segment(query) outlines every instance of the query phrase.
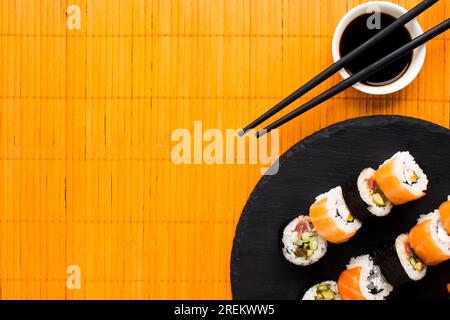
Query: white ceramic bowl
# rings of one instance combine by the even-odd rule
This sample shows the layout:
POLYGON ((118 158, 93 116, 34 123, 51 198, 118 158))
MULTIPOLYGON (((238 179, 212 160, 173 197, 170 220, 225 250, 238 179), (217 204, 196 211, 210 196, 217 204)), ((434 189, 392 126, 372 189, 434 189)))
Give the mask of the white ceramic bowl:
MULTIPOLYGON (((341 57, 339 47, 342 35, 347 26, 357 17, 364 14, 373 12, 374 7, 378 9, 383 13, 387 13, 396 18, 397 18, 407 12, 407 10, 400 6, 389 2, 381 1, 371 1, 358 6, 349 11, 342 19, 339 23, 335 31, 332 43, 332 51, 334 62, 338 61, 341 57)), ((423 66, 426 54, 426 45, 423 45, 414 50, 413 54, 412 61, 407 70, 400 78, 393 82, 383 86, 372 86, 360 83, 355 84, 354 87, 358 90, 370 94, 381 95, 393 93, 403 89, 411 83, 417 76, 423 66)), ((415 19, 405 25, 410 34, 413 39, 422 34, 423 34, 423 30, 417 20, 415 19)), ((350 76, 346 69, 341 69, 339 72, 341 76, 345 79, 350 76)))

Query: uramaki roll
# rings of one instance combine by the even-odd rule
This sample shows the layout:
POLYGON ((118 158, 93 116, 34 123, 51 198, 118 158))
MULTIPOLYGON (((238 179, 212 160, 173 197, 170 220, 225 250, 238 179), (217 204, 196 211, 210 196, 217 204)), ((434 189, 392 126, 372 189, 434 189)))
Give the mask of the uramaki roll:
POLYGON ((320 236, 315 230, 308 216, 301 215, 287 225, 283 232, 282 241, 283 245, 282 252, 285 258, 290 262, 296 265, 303 266, 310 265, 316 262, 324 256, 327 250, 327 241, 320 236))
POLYGON ((352 258, 347 266, 347 269, 341 273, 338 282, 338 289, 342 299, 345 300, 383 300, 390 294, 393 289, 392 285, 387 282, 380 269, 373 261, 369 255, 365 255, 356 258, 352 258))
POLYGON ((423 216, 419 219, 418 224, 411 229, 409 235, 409 239, 411 247, 419 258, 428 266, 433 266, 450 259, 450 237, 446 232, 442 224, 438 210, 437 210, 427 215, 423 216))
POLYGON ((450 197, 449 195, 448 201, 443 203, 439 208, 439 212, 442 224, 448 235, 449 233, 450 235, 450 197))
POLYGON ((416 162, 413 156, 408 152, 398 152, 391 158, 382 164, 375 173, 374 178, 375 181, 389 201, 396 205, 400 205, 420 198, 424 196, 427 189, 428 181, 427 177, 423 171, 416 162))
POLYGON ((357 231, 361 226, 361 222, 352 216, 344 200, 341 187, 336 187, 328 192, 317 197, 315 202, 310 208, 309 214, 312 222, 318 234, 328 241, 334 243, 342 243, 348 241, 357 231))
POLYGON ((336 281, 324 281, 308 289, 301 300, 342 300, 339 293, 336 281))

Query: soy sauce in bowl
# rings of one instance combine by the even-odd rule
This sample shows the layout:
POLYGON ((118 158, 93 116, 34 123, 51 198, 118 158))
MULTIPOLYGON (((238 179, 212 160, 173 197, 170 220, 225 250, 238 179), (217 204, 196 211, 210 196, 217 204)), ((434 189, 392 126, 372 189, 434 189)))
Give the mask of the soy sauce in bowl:
MULTIPOLYGON (((374 18, 372 13, 370 14, 364 14, 355 18, 347 27, 344 31, 341 38, 339 47, 340 55, 344 56, 376 34, 396 20, 393 16, 385 13, 379 13, 379 20, 375 21, 369 20, 374 18), (375 24, 379 21, 379 25, 375 24)), ((384 39, 381 43, 377 44, 360 57, 347 65, 346 70, 351 74, 355 73, 384 57, 412 40, 409 31, 403 26, 384 39)), ((402 76, 409 68, 414 53, 410 52, 372 75, 361 83, 372 86, 383 86, 394 82, 402 76)))

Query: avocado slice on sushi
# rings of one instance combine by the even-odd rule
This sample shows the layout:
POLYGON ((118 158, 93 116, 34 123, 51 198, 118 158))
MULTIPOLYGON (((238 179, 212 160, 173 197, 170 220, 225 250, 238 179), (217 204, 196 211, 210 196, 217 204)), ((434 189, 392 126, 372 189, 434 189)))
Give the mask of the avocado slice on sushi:
POLYGON ((387 203, 383 196, 382 197, 381 193, 375 193, 372 195, 372 199, 375 204, 380 207, 385 207, 387 203))

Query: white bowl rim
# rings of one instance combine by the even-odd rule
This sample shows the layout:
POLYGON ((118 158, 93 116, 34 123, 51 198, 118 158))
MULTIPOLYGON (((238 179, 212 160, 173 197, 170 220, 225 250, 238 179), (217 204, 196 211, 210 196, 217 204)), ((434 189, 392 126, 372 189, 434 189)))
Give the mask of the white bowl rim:
MULTIPOLYGON (((426 45, 424 44, 413 51, 413 55, 411 63, 407 70, 400 78, 393 82, 383 86, 372 86, 360 83, 355 84, 353 87, 360 91, 370 94, 381 95, 393 93, 403 89, 416 79, 422 68, 425 60, 426 52, 426 45)), ((341 20, 336 28, 333 38, 332 45, 332 52, 334 63, 340 59, 339 45, 343 32, 347 27, 349 23, 359 16, 366 13, 371 6, 378 6, 381 10, 381 12, 387 13, 397 18, 407 12, 407 10, 399 5, 384 1, 370 1, 357 6, 350 10, 341 20)), ((423 30, 418 21, 415 19, 405 25, 413 38, 423 34, 423 30)), ((350 75, 347 70, 343 68, 338 73, 346 80, 350 75)))

